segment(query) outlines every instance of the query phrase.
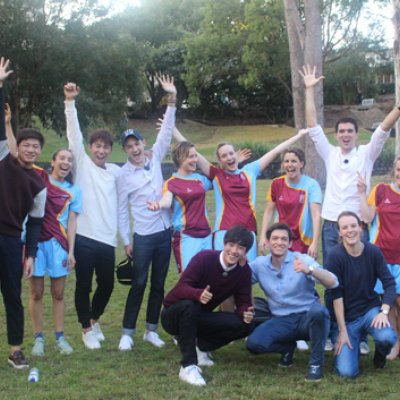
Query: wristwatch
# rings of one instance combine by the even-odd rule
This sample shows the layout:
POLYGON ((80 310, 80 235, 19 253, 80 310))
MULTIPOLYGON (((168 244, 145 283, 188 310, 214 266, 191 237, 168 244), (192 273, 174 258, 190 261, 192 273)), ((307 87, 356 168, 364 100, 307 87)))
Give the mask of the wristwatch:
POLYGON ((313 266, 309 266, 309 273, 306 275, 312 275, 315 269, 313 266))
POLYGON ((389 309, 380 308, 382 309, 380 310, 382 314, 386 315, 387 317, 389 313, 389 309))

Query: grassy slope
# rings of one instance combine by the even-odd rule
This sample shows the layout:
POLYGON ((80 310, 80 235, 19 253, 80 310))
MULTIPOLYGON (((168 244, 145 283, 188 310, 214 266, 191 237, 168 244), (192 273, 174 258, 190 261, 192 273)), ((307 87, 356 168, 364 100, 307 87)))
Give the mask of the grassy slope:
MULTIPOLYGON (((35 384, 27 383, 28 372, 16 372, 7 365, 8 348, 6 341, 4 308, 0 306, 0 399, 121 399, 199 399, 208 398, 221 400, 226 399, 293 399, 374 399, 379 398, 398 399, 398 361, 390 363, 384 371, 374 371, 372 365, 372 355, 361 360, 362 375, 354 381, 340 379, 332 373, 333 355, 328 353, 326 361, 325 378, 320 384, 311 384, 304 381, 309 352, 298 353, 295 365, 289 369, 277 368, 279 356, 275 354, 258 356, 252 356, 245 349, 244 342, 240 341, 215 352, 216 367, 203 370, 208 384, 206 388, 195 388, 180 382, 177 376, 179 368, 179 351, 172 343, 168 335, 160 328, 160 335, 168 343, 165 349, 159 350, 142 341, 145 313, 143 308, 139 318, 134 351, 121 354, 117 349, 124 306, 128 289, 117 283, 109 305, 102 319, 102 325, 107 339, 101 351, 90 351, 83 348, 73 302, 74 278, 73 273, 67 282, 66 297, 66 314, 65 331, 76 351, 69 357, 64 357, 55 352, 52 332, 51 303, 48 284, 46 284, 45 309, 46 356, 42 359, 30 358, 31 364, 40 368, 41 380, 35 384)), ((246 140, 259 140, 266 131, 270 132, 269 127, 225 127, 200 129, 197 123, 180 124, 183 132, 204 139, 204 148, 211 149, 225 136, 233 141, 243 141, 243 131, 246 131, 246 140)), ((27 306, 28 284, 23 281, 23 300, 26 307, 26 330, 25 351, 28 356, 32 343, 31 328, 27 306)), ((269 181, 258 181, 257 206, 258 222, 261 218, 269 181)), ((178 277, 172 260, 165 290, 172 288, 178 277)), ((290 135, 291 128, 276 131, 273 127, 275 141, 290 135)), ((48 146, 60 147, 54 138, 48 138, 48 146)), ((212 193, 208 199, 211 218, 213 218, 212 193)), ((117 259, 123 258, 120 247, 117 252, 117 259)), ((255 294, 261 293, 256 287, 255 294)))

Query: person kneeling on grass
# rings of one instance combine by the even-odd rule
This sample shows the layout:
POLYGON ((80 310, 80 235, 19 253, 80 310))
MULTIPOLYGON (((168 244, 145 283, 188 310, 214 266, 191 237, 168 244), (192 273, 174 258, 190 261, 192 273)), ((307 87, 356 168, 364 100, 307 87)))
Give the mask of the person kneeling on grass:
POLYGON ((251 271, 247 261, 246 254, 253 244, 253 236, 250 231, 240 226, 235 226, 227 231, 224 238, 224 247, 223 251, 205 250, 200 252, 192 258, 175 287, 168 293, 163 302, 164 306, 161 316, 161 321, 164 328, 168 333, 177 337, 182 356, 179 378, 188 383, 203 387, 206 383, 202 376, 200 366, 212 366, 214 363, 209 352, 219 348, 235 340, 246 337, 250 334, 253 328, 253 310, 251 292, 251 271), (231 296, 235 298, 236 312, 212 312, 224 300, 231 296))
POLYGON ((292 231, 286 223, 274 223, 266 232, 266 244, 270 251, 270 255, 258 257, 250 265, 253 274, 252 279, 253 283, 258 283, 267 296, 268 304, 272 314, 272 318, 258 326, 247 339, 247 349, 254 354, 274 352, 281 353, 280 366, 289 368, 293 363, 293 354, 298 340, 311 340, 311 351, 306 381, 318 381, 322 378, 324 361, 324 347, 329 331, 330 320, 327 308, 320 304, 319 297, 315 289, 315 279, 328 288, 335 288, 338 284, 338 280, 334 274, 325 270, 310 256, 289 250, 292 244, 292 231))
POLYGON ((333 304, 336 320, 333 327, 333 336, 335 343, 335 369, 340 376, 355 378, 359 373, 359 344, 362 337, 366 334, 370 334, 373 338, 375 343, 374 366, 379 369, 384 368, 387 356, 397 341, 397 335, 389 323, 388 315, 396 296, 396 288, 395 281, 388 268, 382 253, 378 247, 368 242, 361 241, 362 228, 360 218, 353 211, 345 211, 338 215, 339 234, 342 242, 332 248, 328 256, 326 267, 338 277, 339 285, 333 292, 333 304), (381 282, 384 290, 381 301, 380 296, 373 290, 378 278, 381 282))

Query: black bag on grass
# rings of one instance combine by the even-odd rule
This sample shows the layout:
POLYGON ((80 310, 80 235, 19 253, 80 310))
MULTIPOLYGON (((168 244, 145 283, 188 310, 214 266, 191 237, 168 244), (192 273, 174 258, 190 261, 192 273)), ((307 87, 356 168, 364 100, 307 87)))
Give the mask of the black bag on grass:
POLYGON ((125 285, 132 285, 133 273, 133 267, 132 258, 128 257, 126 259, 122 261, 115 267, 116 269, 116 276, 119 283, 125 285))

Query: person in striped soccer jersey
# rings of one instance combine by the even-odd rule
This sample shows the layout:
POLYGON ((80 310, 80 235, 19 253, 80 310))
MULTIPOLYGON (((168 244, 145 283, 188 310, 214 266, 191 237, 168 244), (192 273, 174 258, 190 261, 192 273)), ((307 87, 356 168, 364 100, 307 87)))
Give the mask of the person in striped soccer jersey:
MULTIPOLYGON (((367 199, 365 178, 359 174, 358 186, 361 200, 361 212, 363 220, 367 222, 372 222, 370 233, 370 241, 381 249, 387 263, 388 267, 396 282, 396 300, 394 306, 390 309, 389 319, 398 336, 400 329, 400 249, 398 243, 400 220, 400 157, 397 157, 394 163, 393 176, 393 181, 390 183, 380 183, 373 188, 367 199)), ((400 348, 400 343, 398 339, 387 359, 394 360, 399 356, 400 348)), ((380 294, 383 294, 382 281, 378 280, 374 290, 380 294)))
POLYGON ((320 222, 322 195, 321 189, 317 181, 301 173, 305 165, 305 156, 303 151, 298 148, 286 149, 282 156, 282 165, 285 175, 274 179, 272 182, 267 195, 267 203, 263 218, 263 222, 259 242, 259 250, 264 254, 266 243, 266 233, 267 229, 272 223, 274 218, 278 222, 283 222, 289 225, 293 233, 291 250, 302 253, 307 254, 316 259, 318 254, 318 244, 320 228, 320 222))
POLYGON ((211 189, 211 183, 209 179, 202 175, 195 172, 197 167, 197 153, 194 145, 191 142, 186 141, 175 144, 172 154, 173 160, 178 169, 176 173, 164 183, 163 190, 163 195, 160 201, 154 201, 147 203, 150 210, 156 211, 161 208, 168 209, 172 206, 173 212, 172 216, 173 234, 172 246, 177 265, 179 272, 185 270, 192 257, 202 250, 208 250, 212 249, 212 244, 211 231, 207 215, 205 200, 207 191, 211 189))

